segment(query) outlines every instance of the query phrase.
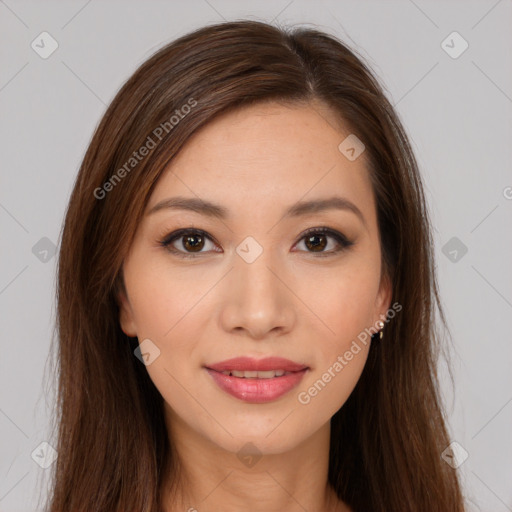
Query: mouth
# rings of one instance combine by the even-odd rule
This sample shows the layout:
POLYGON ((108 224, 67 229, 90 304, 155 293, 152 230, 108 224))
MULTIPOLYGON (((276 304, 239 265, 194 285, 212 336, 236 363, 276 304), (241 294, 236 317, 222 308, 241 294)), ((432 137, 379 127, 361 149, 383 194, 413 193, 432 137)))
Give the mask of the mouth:
POLYGON ((250 403, 264 403, 274 401, 286 394, 298 385, 309 369, 306 365, 301 364, 282 358, 268 358, 260 360, 249 358, 236 358, 204 367, 220 389, 239 400, 250 403))

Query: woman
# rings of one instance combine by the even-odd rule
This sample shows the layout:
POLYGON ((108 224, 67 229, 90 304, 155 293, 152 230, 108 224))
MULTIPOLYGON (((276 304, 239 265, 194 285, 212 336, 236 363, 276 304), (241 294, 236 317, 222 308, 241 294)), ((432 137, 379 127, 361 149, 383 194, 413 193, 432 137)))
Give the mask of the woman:
POLYGON ((354 53, 332 36, 310 29, 283 30, 260 22, 238 21, 204 27, 169 44, 143 63, 117 94, 93 136, 73 190, 62 234, 58 281, 59 375, 58 457, 49 511, 296 511, 463 511, 463 502, 456 472, 440 458, 449 441, 437 386, 435 308, 442 314, 434 270, 431 233, 420 175, 404 129, 372 73, 354 53))

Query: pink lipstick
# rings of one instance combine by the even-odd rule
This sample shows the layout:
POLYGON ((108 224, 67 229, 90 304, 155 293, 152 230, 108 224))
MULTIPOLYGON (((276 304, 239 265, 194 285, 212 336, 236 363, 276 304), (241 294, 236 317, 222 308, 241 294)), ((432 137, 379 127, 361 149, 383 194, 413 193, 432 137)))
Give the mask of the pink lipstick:
POLYGON ((205 366, 215 383, 225 392, 243 401, 251 403, 266 403, 277 399, 287 393, 298 385, 309 368, 305 365, 294 362, 287 359, 276 357, 270 357, 262 359, 256 359, 245 357, 240 357, 205 366))

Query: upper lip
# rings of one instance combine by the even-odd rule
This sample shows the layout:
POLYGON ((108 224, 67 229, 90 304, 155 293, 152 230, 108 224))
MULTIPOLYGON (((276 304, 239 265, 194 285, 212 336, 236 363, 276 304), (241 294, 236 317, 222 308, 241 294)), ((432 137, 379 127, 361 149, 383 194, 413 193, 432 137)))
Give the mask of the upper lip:
POLYGON ((239 371, 258 371, 281 370, 292 372, 297 372, 308 368, 306 365, 294 362, 285 358, 277 357, 269 357, 261 359, 257 359, 248 357, 239 357, 219 362, 214 364, 206 365, 206 368, 220 372, 232 370, 239 371))

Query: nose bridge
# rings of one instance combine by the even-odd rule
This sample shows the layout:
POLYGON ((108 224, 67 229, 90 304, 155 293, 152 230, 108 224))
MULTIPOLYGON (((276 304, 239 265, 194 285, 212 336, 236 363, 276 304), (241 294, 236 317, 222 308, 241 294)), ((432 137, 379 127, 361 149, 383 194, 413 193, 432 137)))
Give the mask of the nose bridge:
POLYGON ((239 288, 240 298, 247 306, 251 304, 260 308, 268 305, 269 308, 276 305, 282 297, 282 284, 276 276, 278 264, 271 248, 262 249, 260 253, 254 253, 257 249, 253 247, 248 242, 250 253, 253 252, 253 257, 257 256, 254 260, 250 259, 246 259, 244 255, 241 251, 243 249, 242 244, 238 249, 237 261, 235 263, 235 272, 237 280, 237 288, 239 288))
POLYGON ((276 261, 270 250, 265 250, 253 261, 248 261, 240 257, 236 261, 234 270, 237 277, 237 281, 241 286, 242 299, 253 299, 256 303, 263 298, 268 303, 278 300, 278 296, 281 292, 282 283, 276 278, 276 261))
POLYGON ((293 296, 282 281, 286 281, 279 276, 280 271, 278 262, 272 251, 265 249, 253 260, 256 248, 249 239, 246 245, 240 244, 235 255, 234 267, 230 277, 230 292, 225 296, 227 297, 223 315, 224 327, 229 330, 242 329, 247 330, 254 337, 264 336, 268 332, 276 328, 288 330, 293 322, 293 296))

